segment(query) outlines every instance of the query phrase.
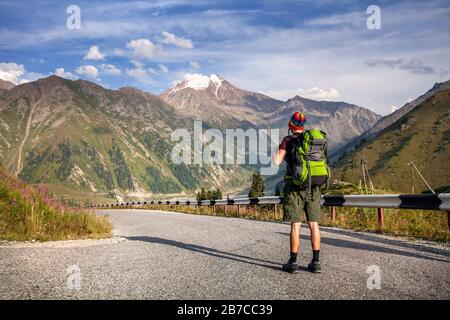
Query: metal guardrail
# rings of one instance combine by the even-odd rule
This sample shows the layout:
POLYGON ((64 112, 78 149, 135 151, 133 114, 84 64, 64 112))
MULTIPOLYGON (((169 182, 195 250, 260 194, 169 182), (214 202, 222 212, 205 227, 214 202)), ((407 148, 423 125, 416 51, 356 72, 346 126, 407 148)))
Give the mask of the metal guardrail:
MULTIPOLYGON (((400 194, 378 195, 321 195, 321 205, 329 207, 330 211, 330 216, 333 223, 336 221, 336 207, 349 207, 372 208, 377 208, 378 225, 380 232, 384 227, 384 208, 414 209, 421 210, 438 210, 447 211, 448 228, 450 232, 450 193, 443 193, 439 194, 400 194)), ((195 199, 137 201, 108 204, 97 204, 86 206, 89 208, 106 208, 136 206, 157 205, 176 205, 199 206, 213 206, 214 213, 217 206, 224 206, 225 213, 227 205, 237 206, 239 215, 240 205, 254 205, 256 213, 256 205, 269 204, 274 204, 274 213, 278 212, 277 205, 283 203, 283 197, 273 196, 253 198, 242 198, 198 201, 195 199)))
MULTIPOLYGON (((350 207, 373 208, 391 208, 410 209, 450 211, 450 193, 442 193, 440 194, 399 194, 377 195, 322 195, 321 200, 321 205, 331 207, 350 207)), ((200 206, 225 205, 249 205, 272 204, 283 204, 283 197, 273 196, 266 197, 252 198, 242 198, 198 201, 194 199, 163 200, 135 201, 116 203, 87 205, 86 208, 97 208, 120 207, 131 206, 154 205, 177 205, 200 206)))

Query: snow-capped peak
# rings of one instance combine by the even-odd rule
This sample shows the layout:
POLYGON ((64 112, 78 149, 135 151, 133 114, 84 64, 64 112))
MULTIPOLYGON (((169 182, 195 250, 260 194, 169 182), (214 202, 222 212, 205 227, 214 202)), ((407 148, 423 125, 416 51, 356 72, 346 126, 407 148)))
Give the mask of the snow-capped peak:
POLYGON ((205 89, 209 87, 210 83, 214 84, 216 88, 220 87, 220 86, 224 80, 224 79, 217 75, 216 74, 206 75, 196 73, 194 74, 185 74, 184 79, 185 80, 181 82, 179 89, 190 88, 197 90, 205 89))
POLYGON ((219 76, 216 74, 211 74, 209 77, 210 81, 212 81, 217 87, 221 87, 220 86, 224 80, 224 79, 219 76))

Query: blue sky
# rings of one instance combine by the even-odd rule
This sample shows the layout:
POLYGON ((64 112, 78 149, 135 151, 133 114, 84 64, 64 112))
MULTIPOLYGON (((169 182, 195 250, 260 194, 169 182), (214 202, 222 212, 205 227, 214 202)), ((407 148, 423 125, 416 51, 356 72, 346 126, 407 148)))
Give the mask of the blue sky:
POLYGON ((448 0, 414 1, 376 1, 286 0, 268 1, 260 0, 240 1, 214 0, 107 1, 47 1, 24 3, 16 1, 0 1, 0 78, 18 83, 34 80, 54 73, 72 79, 80 78, 97 82, 106 87, 113 89, 125 86, 133 86, 157 94, 171 87, 175 82, 193 74, 218 74, 241 88, 266 94, 281 99, 287 99, 298 94, 312 99, 344 101, 360 105, 382 114, 387 114, 423 93, 435 83, 450 79, 450 6, 448 0), (378 5, 381 11, 381 29, 369 30, 365 22, 370 15, 365 12, 369 5, 378 5), (66 11, 70 5, 77 5, 81 11, 81 29, 69 30, 66 25, 69 15, 66 11))

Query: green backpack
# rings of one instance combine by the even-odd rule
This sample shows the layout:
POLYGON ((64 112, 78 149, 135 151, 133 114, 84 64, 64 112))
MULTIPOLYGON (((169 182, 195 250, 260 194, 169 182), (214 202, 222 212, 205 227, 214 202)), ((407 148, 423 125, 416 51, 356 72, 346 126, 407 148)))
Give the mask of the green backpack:
POLYGON ((330 175, 330 171, 327 164, 327 146, 326 133, 318 129, 310 129, 312 130, 307 130, 302 134, 292 136, 292 146, 286 156, 286 178, 291 180, 295 184, 305 188, 321 187, 328 182, 330 175))

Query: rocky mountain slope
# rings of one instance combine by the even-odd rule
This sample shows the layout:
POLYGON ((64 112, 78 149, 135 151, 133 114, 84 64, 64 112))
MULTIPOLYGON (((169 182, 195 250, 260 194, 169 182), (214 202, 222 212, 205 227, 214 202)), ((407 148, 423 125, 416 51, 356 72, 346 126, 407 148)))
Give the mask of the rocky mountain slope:
POLYGON ((246 176, 245 169, 239 167, 227 168, 219 167, 175 165, 169 160, 173 144, 170 138, 171 133, 175 128, 192 128, 193 118, 179 114, 176 109, 156 96, 131 88, 124 88, 117 90, 108 90, 96 84, 81 80, 73 81, 52 76, 47 78, 17 86, 0 94, 0 160, 10 171, 29 183, 47 183, 58 194, 65 194, 70 197, 80 198, 94 196, 115 197, 119 199, 126 197, 147 197, 157 194, 170 194, 181 196, 188 190, 194 189, 198 186, 240 184, 246 176))
POLYGON ((372 137, 382 130, 386 128, 390 125, 397 121, 402 117, 412 110, 417 106, 425 101, 438 92, 446 90, 450 88, 450 80, 440 83, 436 83, 432 88, 422 95, 416 99, 412 101, 407 103, 399 109, 392 113, 380 119, 371 129, 367 131, 365 137, 368 138, 372 137))
POLYGON ((161 96, 162 99, 176 108, 176 109, 192 115, 197 118, 209 122, 216 127, 221 128, 247 127, 268 125, 267 114, 272 112, 283 102, 258 93, 255 93, 239 89, 218 75, 213 74, 209 76, 198 76, 194 79, 186 80, 181 82, 173 88, 165 92, 161 96))
POLYGON ((396 192, 411 192, 413 184, 416 192, 427 190, 426 186, 421 180, 418 174, 414 172, 411 180, 411 168, 407 165, 410 161, 414 162, 425 178, 434 188, 443 190, 450 188, 450 88, 438 90, 433 94, 429 95, 421 102, 397 120, 383 129, 373 138, 361 144, 353 151, 339 160, 333 173, 335 179, 351 182, 357 184, 359 179, 360 171, 360 162, 363 158, 367 163, 369 173, 372 178, 375 188, 389 190, 396 192))
POLYGON ((0 90, 7 90, 12 89, 15 85, 15 84, 9 81, 7 81, 0 79, 0 90))
POLYGON ((330 151, 336 149, 355 137, 360 135, 370 129, 381 117, 377 114, 365 108, 343 102, 339 102, 317 101, 296 96, 282 105, 272 117, 271 122, 272 127, 285 128, 288 121, 292 114, 296 111, 300 111, 307 115, 307 126, 317 128, 324 130, 328 135, 330 151))
POLYGON ((450 88, 450 80, 441 83, 437 83, 429 90, 425 93, 414 100, 407 103, 399 109, 392 113, 383 117, 372 127, 366 131, 362 134, 352 139, 347 143, 340 148, 335 150, 331 156, 333 162, 341 156, 342 154, 347 153, 363 141, 369 140, 375 137, 378 133, 392 124, 397 121, 420 104, 422 103, 433 95, 441 91, 446 90, 450 88))

